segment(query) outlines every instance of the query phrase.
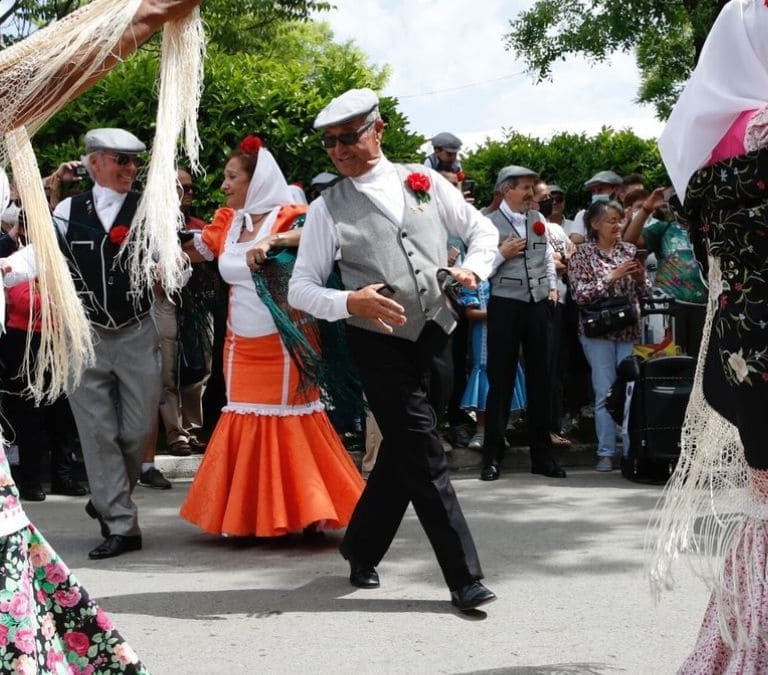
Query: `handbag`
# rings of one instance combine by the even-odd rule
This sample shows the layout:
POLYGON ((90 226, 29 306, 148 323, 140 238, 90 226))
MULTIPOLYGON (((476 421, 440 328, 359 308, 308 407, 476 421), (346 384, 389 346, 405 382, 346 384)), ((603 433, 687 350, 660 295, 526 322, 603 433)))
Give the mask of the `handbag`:
POLYGON ((616 296, 603 298, 587 305, 580 306, 582 324, 585 336, 590 337, 600 337, 620 330, 635 323, 636 319, 630 299, 626 296, 616 296))

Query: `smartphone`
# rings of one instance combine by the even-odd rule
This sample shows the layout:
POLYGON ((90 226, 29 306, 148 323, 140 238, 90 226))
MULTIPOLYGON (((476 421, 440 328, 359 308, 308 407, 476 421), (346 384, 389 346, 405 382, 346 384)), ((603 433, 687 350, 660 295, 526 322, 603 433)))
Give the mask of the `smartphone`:
POLYGON ((462 190, 464 195, 469 197, 473 196, 475 191, 476 181, 471 179, 465 179, 462 183, 462 190))
POLYGON ((80 177, 84 177, 87 175, 87 171, 85 167, 81 165, 82 166, 77 166, 75 169, 75 175, 80 177))
POLYGON ((383 296, 388 298, 392 298, 395 293, 395 289, 385 282, 382 287, 377 290, 377 293, 383 296))
POLYGON ((648 255, 648 250, 646 249, 637 249, 636 252, 635 259, 640 262, 645 263, 646 260, 648 255))

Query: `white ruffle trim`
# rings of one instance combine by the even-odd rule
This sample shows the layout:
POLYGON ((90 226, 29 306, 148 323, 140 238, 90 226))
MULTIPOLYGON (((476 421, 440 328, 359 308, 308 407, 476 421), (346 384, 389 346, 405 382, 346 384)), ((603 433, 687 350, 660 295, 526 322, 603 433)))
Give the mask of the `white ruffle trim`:
POLYGON ((210 261, 214 261, 215 255, 211 249, 205 244, 200 233, 195 232, 193 239, 193 245, 196 250, 205 260, 210 261))
POLYGON ((2 510, 4 511, 0 512, 0 536, 5 537, 26 527, 29 526, 30 522, 21 505, 2 510))
POLYGON ((310 403, 297 406, 283 405, 252 404, 246 403, 231 403, 222 408, 222 412, 229 412, 239 414, 252 414, 270 416, 285 416, 306 415, 324 411, 326 407, 319 399, 310 403))

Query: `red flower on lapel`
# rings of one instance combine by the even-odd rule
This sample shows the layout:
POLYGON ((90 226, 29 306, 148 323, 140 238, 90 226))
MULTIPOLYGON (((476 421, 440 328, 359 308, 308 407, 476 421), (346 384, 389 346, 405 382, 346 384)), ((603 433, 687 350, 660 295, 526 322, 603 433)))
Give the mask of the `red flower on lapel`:
POLYGON ((129 233, 129 228, 123 225, 116 225, 110 229, 108 235, 112 243, 119 246, 124 242, 129 233))
POLYGON ((427 175, 420 173, 412 173, 406 177, 406 183, 408 186, 414 193, 419 203, 427 203, 431 198, 429 191, 431 184, 429 177, 427 175))
POLYGON ((546 231, 546 227, 544 223, 540 221, 535 221, 532 226, 533 232, 538 236, 543 236, 546 231))

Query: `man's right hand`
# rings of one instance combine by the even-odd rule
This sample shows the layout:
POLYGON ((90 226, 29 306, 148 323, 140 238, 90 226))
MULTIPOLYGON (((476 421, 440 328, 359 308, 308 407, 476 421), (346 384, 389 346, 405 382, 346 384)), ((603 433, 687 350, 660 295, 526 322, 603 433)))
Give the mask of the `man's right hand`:
POLYGON ((403 326, 406 322, 405 310, 401 305, 393 300, 382 295, 379 291, 386 287, 382 282, 365 286, 349 294, 347 301, 347 309, 351 315, 367 318, 379 327, 389 333, 393 333, 393 326, 403 326))
POLYGON ((503 258, 508 259, 522 255, 527 243, 527 239, 516 237, 514 238, 507 238, 500 244, 499 251, 503 258))

